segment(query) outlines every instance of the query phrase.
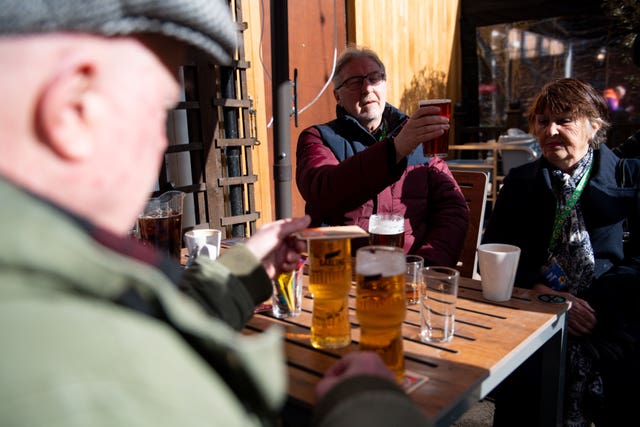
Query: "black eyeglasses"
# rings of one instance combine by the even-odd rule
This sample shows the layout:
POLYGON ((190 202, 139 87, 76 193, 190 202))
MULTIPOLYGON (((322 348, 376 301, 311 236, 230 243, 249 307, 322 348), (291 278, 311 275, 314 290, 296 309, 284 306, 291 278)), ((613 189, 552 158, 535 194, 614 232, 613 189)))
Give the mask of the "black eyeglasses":
POLYGON ((385 73, 381 71, 375 71, 364 75, 358 76, 354 76, 347 79, 334 90, 339 90, 340 88, 345 87, 349 90, 359 90, 362 86, 365 79, 372 85, 375 86, 386 80, 385 79, 385 73))

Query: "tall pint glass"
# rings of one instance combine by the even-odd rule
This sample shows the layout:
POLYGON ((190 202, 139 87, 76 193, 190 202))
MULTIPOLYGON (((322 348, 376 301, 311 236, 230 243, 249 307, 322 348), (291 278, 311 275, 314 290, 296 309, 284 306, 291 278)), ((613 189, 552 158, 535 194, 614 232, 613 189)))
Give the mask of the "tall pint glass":
POLYGON ((357 288, 356 311, 361 330, 359 348, 364 351, 369 350, 374 351, 379 354, 385 363, 394 373, 398 382, 402 382, 405 372, 403 349, 402 325, 406 312, 406 295, 405 291, 406 271, 405 253, 401 248, 386 246, 366 246, 358 249, 356 256, 356 284, 357 288))
POLYGON ((402 248, 404 247, 404 216, 386 213, 372 214, 369 219, 369 225, 368 229, 369 235, 369 245, 377 245, 394 246, 402 248))
POLYGON ((313 296, 313 308, 311 326, 311 345, 316 348, 332 349, 345 347, 351 343, 351 336, 348 305, 348 296, 351 283, 351 248, 349 239, 333 239, 329 240, 320 239, 310 240, 309 249, 310 258, 309 277, 309 290, 313 296))

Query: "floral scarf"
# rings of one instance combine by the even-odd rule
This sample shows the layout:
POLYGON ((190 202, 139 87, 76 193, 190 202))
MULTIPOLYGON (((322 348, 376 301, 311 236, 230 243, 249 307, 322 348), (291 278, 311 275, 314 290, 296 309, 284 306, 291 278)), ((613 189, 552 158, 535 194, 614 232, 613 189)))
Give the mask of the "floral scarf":
MULTIPOLYGON (((564 424, 568 427, 586 427, 591 425, 594 409, 596 413, 603 396, 602 380, 591 355, 578 340, 569 339, 567 349, 568 357, 565 404, 565 415, 564 424)), ((579 200, 563 225, 561 237, 553 251, 553 254, 569 279, 567 287, 563 290, 575 295, 589 287, 593 281, 595 264, 593 250, 583 216, 579 200)), ((569 174, 558 169, 552 170, 552 178, 559 208, 563 208, 567 204, 578 184, 593 162, 593 151, 591 147, 587 153, 569 174)))
MULTIPOLYGON (((565 291, 575 294, 590 286, 593 279, 595 262, 593 251, 582 213, 580 201, 579 200, 563 225, 561 236, 554 250, 555 257, 570 280, 565 291)), ((560 210, 566 206, 574 192, 576 187, 591 165, 593 160, 593 150, 589 149, 587 153, 576 165, 570 174, 557 169, 552 170, 552 179, 560 210)))

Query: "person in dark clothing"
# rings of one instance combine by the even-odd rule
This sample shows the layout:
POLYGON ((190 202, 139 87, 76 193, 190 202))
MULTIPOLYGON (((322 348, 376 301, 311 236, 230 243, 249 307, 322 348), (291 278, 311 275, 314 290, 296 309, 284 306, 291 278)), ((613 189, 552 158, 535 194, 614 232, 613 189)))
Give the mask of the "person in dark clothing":
MULTIPOLYGON (((565 78, 548 83, 535 98, 529 113, 529 124, 542 149, 542 157, 535 162, 512 169, 506 177, 483 237, 483 243, 498 242, 518 245, 522 250, 516 278, 517 286, 560 295, 571 302, 567 322, 568 335, 564 413, 564 426, 623 425, 622 421, 633 417, 634 405, 626 391, 635 387, 640 379, 640 371, 637 365, 640 336, 635 314, 640 286, 639 251, 637 225, 640 209, 640 159, 619 159, 603 142, 607 127, 607 107, 603 98, 593 87, 577 79, 565 78), (630 227, 631 241, 624 243, 625 223, 630 227)), ((541 360, 534 356, 502 384, 494 393, 496 401, 495 426, 520 425, 537 425, 539 381, 532 367, 541 360)))

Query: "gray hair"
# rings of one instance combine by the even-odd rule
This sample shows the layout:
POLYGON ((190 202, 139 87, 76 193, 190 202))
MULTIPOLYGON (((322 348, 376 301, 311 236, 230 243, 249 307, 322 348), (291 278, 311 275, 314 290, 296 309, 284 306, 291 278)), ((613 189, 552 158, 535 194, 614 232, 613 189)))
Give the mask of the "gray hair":
POLYGON ((344 67, 353 60, 359 58, 369 58, 379 65, 382 72, 386 73, 384 64, 379 57, 376 52, 366 47, 359 47, 355 45, 349 45, 340 55, 337 60, 336 66, 332 82, 336 88, 342 83, 339 76, 344 67))

